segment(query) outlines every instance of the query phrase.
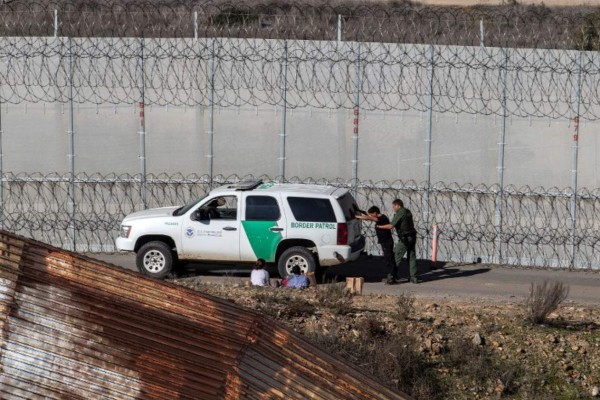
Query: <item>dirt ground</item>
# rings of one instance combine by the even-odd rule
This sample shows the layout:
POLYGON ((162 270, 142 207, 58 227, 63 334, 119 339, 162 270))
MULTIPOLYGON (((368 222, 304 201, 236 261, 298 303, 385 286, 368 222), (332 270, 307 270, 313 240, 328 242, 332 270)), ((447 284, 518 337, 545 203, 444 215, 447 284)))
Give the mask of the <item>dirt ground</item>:
MULTIPOLYGON (((418 3, 431 5, 450 6, 462 6, 485 5, 490 5, 488 6, 513 4, 513 2, 509 0, 419 0, 418 3)), ((600 0, 517 0, 517 4, 533 4, 540 5, 542 4, 548 7, 579 6, 581 5, 600 6, 600 0)))
MULTIPOLYGON (((249 271, 245 266, 191 264, 169 281, 186 287, 223 298, 265 314, 287 325, 323 347, 372 374, 385 384, 411 394, 416 399, 590 399, 600 394, 600 274, 596 271, 570 271, 539 268, 514 268, 483 264, 441 264, 434 270, 426 259, 419 262, 422 284, 384 285, 380 280, 386 275, 381 260, 376 257, 364 257, 355 262, 329 269, 317 287, 301 291, 282 288, 255 288, 247 286, 249 271), (526 302, 532 283, 563 282, 569 289, 568 297, 543 325, 528 322, 526 302), (347 302, 329 288, 344 286, 346 277, 359 276, 364 277, 363 295, 350 297, 347 302), (414 374, 428 378, 418 382, 411 378, 414 374), (417 365, 408 371, 402 365, 417 365)), ((91 256, 125 268, 135 270, 135 257, 129 254, 91 256)))
POLYGON ((345 284, 326 284, 303 290, 284 288, 257 288, 238 283, 205 283, 200 276, 172 280, 177 284, 223 298, 245 307, 260 311, 308 337, 311 341, 374 375, 385 384, 410 394, 416 399, 583 399, 597 397, 600 391, 600 307, 596 305, 583 306, 567 300, 540 325, 527 321, 528 311, 523 300, 493 301, 482 298, 475 302, 462 299, 444 299, 413 295, 400 289, 394 296, 380 293, 349 297, 348 303, 334 291, 327 289, 345 284))

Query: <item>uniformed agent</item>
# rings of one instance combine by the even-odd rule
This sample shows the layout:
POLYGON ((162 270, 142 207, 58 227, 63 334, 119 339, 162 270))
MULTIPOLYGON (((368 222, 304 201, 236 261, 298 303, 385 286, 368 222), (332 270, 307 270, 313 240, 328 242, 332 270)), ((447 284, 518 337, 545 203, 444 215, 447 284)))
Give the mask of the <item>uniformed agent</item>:
POLYGON ((414 225, 413 217, 411 211, 404 207, 403 201, 399 199, 395 199, 392 203, 392 208, 395 212, 390 224, 376 225, 376 228, 383 229, 396 229, 398 240, 394 249, 395 261, 398 269, 405 253, 407 256, 409 267, 410 283, 419 283, 417 276, 416 243, 416 232, 414 225))

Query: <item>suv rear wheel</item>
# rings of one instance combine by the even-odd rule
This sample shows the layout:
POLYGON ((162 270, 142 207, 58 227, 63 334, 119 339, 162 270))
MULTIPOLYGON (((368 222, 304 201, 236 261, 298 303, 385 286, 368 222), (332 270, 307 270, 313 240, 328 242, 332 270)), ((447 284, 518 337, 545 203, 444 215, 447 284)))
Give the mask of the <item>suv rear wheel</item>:
POLYGON ((171 271, 174 263, 173 254, 170 248, 166 243, 159 241, 153 241, 143 245, 137 253, 136 258, 136 264, 139 271, 143 274, 147 276, 159 279, 165 278, 171 271))
POLYGON ((284 277, 290 275, 293 267, 298 266, 302 273, 316 272, 317 266, 314 255, 311 251, 304 247, 296 246, 285 250, 279 259, 278 264, 278 270, 281 277, 284 277))

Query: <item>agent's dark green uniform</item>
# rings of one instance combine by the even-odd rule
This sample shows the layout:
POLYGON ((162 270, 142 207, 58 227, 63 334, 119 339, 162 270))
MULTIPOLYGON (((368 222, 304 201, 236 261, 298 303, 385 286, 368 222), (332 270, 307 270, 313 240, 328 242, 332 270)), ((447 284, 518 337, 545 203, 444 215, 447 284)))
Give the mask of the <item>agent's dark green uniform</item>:
POLYGON ((395 261, 397 266, 399 267, 405 253, 408 258, 410 278, 416 279, 417 275, 416 242, 416 231, 414 227, 414 223, 412 213, 407 208, 401 207, 394 215, 391 223, 395 228, 399 239, 394 249, 395 261))

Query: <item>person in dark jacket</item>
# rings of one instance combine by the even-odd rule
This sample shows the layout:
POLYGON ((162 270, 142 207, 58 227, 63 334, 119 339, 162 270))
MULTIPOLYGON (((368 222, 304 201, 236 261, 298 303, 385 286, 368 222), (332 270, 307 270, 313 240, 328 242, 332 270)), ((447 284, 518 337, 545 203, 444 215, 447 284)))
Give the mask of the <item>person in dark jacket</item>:
POLYGON ((376 225, 376 228, 390 230, 395 228, 397 233, 398 239, 394 251, 396 267, 399 267, 403 257, 406 253, 408 259, 410 279, 410 283, 419 283, 417 276, 416 243, 416 231, 414 227, 414 223, 412 213, 404 205, 401 199, 395 199, 392 203, 392 208, 395 212, 390 224, 376 225))
MULTIPOLYGON (((391 230, 381 229, 375 229, 378 242, 382 249, 384 261, 387 272, 387 276, 384 280, 384 283, 389 284, 396 283, 397 267, 395 260, 393 238, 391 230)), ((357 215, 356 218, 363 220, 374 221, 376 225, 385 225, 390 224, 389 218, 385 215, 381 213, 379 208, 375 206, 371 206, 367 211, 366 215, 357 215)))

